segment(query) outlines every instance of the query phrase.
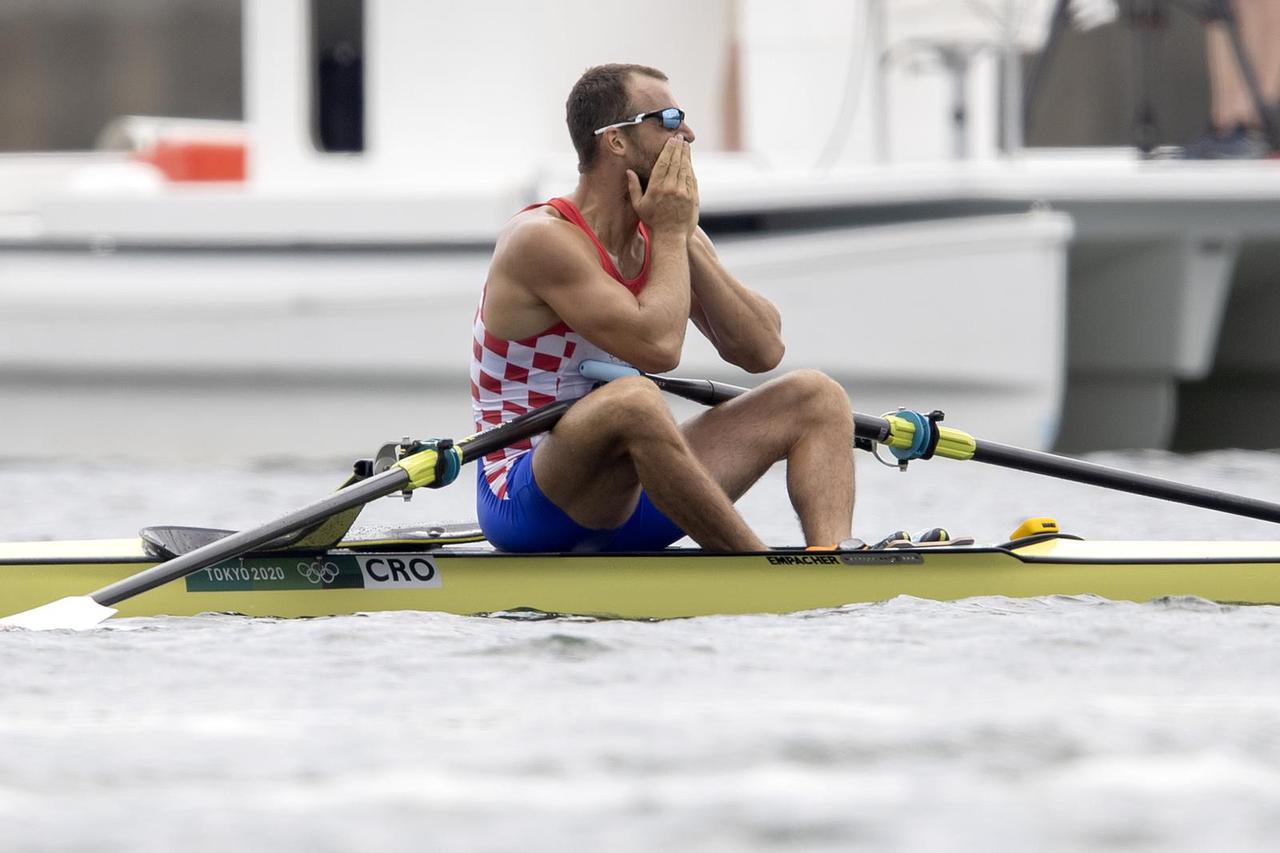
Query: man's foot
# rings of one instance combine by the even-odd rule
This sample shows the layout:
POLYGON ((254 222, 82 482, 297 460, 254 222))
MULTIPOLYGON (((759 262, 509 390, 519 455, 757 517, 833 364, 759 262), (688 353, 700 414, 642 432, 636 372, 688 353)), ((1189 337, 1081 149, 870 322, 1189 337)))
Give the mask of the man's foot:
POLYGON ((1250 129, 1242 124, 1237 124, 1233 129, 1221 130, 1212 128, 1185 148, 1185 159, 1261 159, 1268 155, 1269 147, 1266 141, 1258 131, 1250 129))

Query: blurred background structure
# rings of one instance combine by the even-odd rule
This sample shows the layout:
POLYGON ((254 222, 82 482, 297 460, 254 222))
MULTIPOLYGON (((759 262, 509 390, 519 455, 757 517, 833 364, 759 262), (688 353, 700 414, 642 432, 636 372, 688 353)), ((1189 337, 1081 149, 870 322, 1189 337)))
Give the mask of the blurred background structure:
MULTIPOLYGON (((95 419, 99 446, 118 453, 203 454, 225 446, 261 446, 265 452, 357 452, 389 435, 465 430, 469 328, 495 233, 521 205, 573 189, 575 164, 563 125, 563 97, 582 68, 605 61, 640 61, 666 70, 696 132, 704 224, 737 274, 781 305, 790 349, 783 367, 818 366, 838 376, 861 409, 944 408, 956 423, 1007 442, 1063 449, 1270 443, 1256 420, 1218 417, 1238 405, 1280 413, 1280 357, 1267 320, 1280 314, 1272 271, 1280 259, 1280 165, 1269 159, 1209 163, 1185 159, 1182 146, 1204 133, 1211 107, 1204 16, 1196 4, 1100 0, 710 0, 704 3, 537 0, 460 4, 398 0, 11 1, 0 5, 0 422, 0 454, 55 454, 95 419), (1153 137, 1139 152, 1134 118, 1147 92, 1153 137), (445 423, 425 399, 458 398, 445 423), (1050 61, 1038 64, 1061 10, 1050 61), (1024 87, 1041 71, 1023 116, 1024 87)), ((691 343, 680 373, 750 381, 717 363, 709 346, 691 343)))
MULTIPOLYGON (((120 115, 148 115, 241 120, 244 116, 242 84, 242 11, 240 0, 113 0, 109 4, 84 0, 8 0, 0 6, 0 103, 5 105, 0 131, 0 151, 82 151, 93 147, 104 125, 120 115)), ((1132 142, 1131 36, 1123 22, 1117 20, 1088 30, 1067 29, 1046 85, 1044 100, 1026 116, 1028 146, 1122 146, 1132 142)), ((1156 92, 1158 112, 1167 141, 1187 141, 1203 130, 1210 103, 1203 26, 1189 14, 1169 14, 1163 50, 1164 61, 1156 92)), ((1023 14, 1048 13, 1043 2, 1023 14)), ((1026 51, 1026 62, 1033 63, 1039 52, 1026 51)), ((833 40, 847 34, 828 33, 833 40)))
MULTIPOLYGON (((113 0, 109 4, 87 0, 8 0, 0 6, 0 102, 5 108, 0 130, 0 151, 82 151, 93 147, 104 125, 120 115, 149 115, 241 120, 244 116, 242 85, 242 10, 240 0, 113 0)), ((1130 33, 1119 20, 1088 30, 1071 28, 1064 34, 1059 55, 1046 82, 1045 99, 1026 117, 1028 146, 1121 146, 1131 143, 1132 122, 1130 33)), ((1185 141, 1202 131, 1210 104, 1202 25, 1188 14, 1169 14, 1163 65, 1156 92, 1158 112, 1167 141, 1185 141)), ((1028 63, 1039 54, 1027 51, 1028 63)), ((1034 11, 1047 12, 1041 2, 1034 11)))
POLYGON ((223 0, 113 0, 105 3, 88 0, 7 0, 0 4, 0 48, 3 73, 0 77, 0 151, 81 151, 93 148, 100 132, 112 120, 121 115, 181 116, 239 120, 243 118, 241 51, 242 13, 240 3, 223 0))

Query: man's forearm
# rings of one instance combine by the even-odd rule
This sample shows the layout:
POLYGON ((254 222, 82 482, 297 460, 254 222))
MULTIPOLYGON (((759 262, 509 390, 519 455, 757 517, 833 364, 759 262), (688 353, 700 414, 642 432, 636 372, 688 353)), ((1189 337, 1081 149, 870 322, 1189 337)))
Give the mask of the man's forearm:
POLYGON ((781 322, 779 313, 770 301, 740 284, 721 264, 707 240, 696 235, 689 242, 689 261, 691 269, 691 290, 696 297, 709 335, 720 353, 728 361, 755 372, 772 369, 782 357, 781 322))
POLYGON ((651 253, 648 280, 636 299, 641 315, 642 337, 653 351, 653 357, 664 365, 648 368, 659 371, 671 369, 678 363, 691 308, 691 293, 689 248, 690 240, 683 232, 672 230, 652 233, 650 249, 651 253))

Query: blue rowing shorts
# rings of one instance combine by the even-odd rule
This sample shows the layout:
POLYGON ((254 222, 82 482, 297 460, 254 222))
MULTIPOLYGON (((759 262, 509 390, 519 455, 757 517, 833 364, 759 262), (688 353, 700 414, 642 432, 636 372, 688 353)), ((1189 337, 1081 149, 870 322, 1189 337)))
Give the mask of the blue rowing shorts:
POLYGON ((654 506, 646 494, 642 491, 637 507, 629 519, 617 529, 595 530, 579 525, 542 493, 534 478, 532 468, 532 452, 521 454, 510 466, 507 473, 507 499, 498 499, 484 478, 481 466, 477 484, 478 521, 489 542, 499 550, 511 552, 562 552, 577 551, 637 552, 662 550, 684 536, 684 532, 654 506))

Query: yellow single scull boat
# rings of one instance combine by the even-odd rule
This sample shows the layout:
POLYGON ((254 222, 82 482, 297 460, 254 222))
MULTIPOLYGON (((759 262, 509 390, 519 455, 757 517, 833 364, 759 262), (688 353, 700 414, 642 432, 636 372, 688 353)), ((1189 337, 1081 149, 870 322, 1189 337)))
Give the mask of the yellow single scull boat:
MULTIPOLYGON (((347 532, 362 507, 378 497, 451 483, 464 464, 554 426, 573 402, 565 399, 521 415, 491 430, 458 440, 409 441, 384 447, 377 458, 357 464, 355 475, 338 492, 271 522, 240 532, 152 527, 133 539, 0 545, 0 627, 89 628, 112 615, 185 615, 211 611, 276 616, 308 616, 409 609, 471 614, 527 608, 550 613, 636 618, 791 612, 911 596, 942 600, 991 595, 1015 597, 1094 594, 1112 599, 1143 601, 1166 596, 1195 596, 1220 602, 1280 604, 1280 542, 1083 542, 1047 526, 1003 544, 979 546, 951 542, 895 548, 810 553, 798 549, 726 554, 679 548, 644 554, 506 554, 458 546, 479 536, 449 529, 438 534, 353 537, 347 532)), ((862 448, 888 447, 903 469, 911 460, 938 457, 986 463, 1280 523, 1280 504, 1130 473, 1084 461, 984 441, 941 424, 942 414, 901 411, 879 418, 854 413, 855 443, 862 448)), ((712 381, 649 376, 661 388, 712 406, 744 390, 712 381)), ((623 366, 584 361, 582 373, 600 382, 637 372, 623 366)))
MULTIPOLYGON (((1280 605, 1280 542, 1191 542, 1085 541, 1055 534, 1037 535, 999 545, 946 545, 838 552, 807 552, 796 549, 722 555, 681 548, 646 554, 505 554, 457 543, 475 538, 455 531, 446 536, 364 537, 318 553, 257 553, 222 561, 118 603, 120 616, 191 615, 206 612, 231 612, 258 616, 307 617, 389 610, 416 610, 471 614, 530 609, 550 613, 643 619, 754 613, 784 613, 911 596, 945 601, 981 595, 1020 597, 1094 594, 1116 600, 1146 601, 1167 596, 1194 596, 1221 602, 1280 605)), ((162 562, 141 538, 106 540, 0 544, 0 616, 116 582, 162 562)))

